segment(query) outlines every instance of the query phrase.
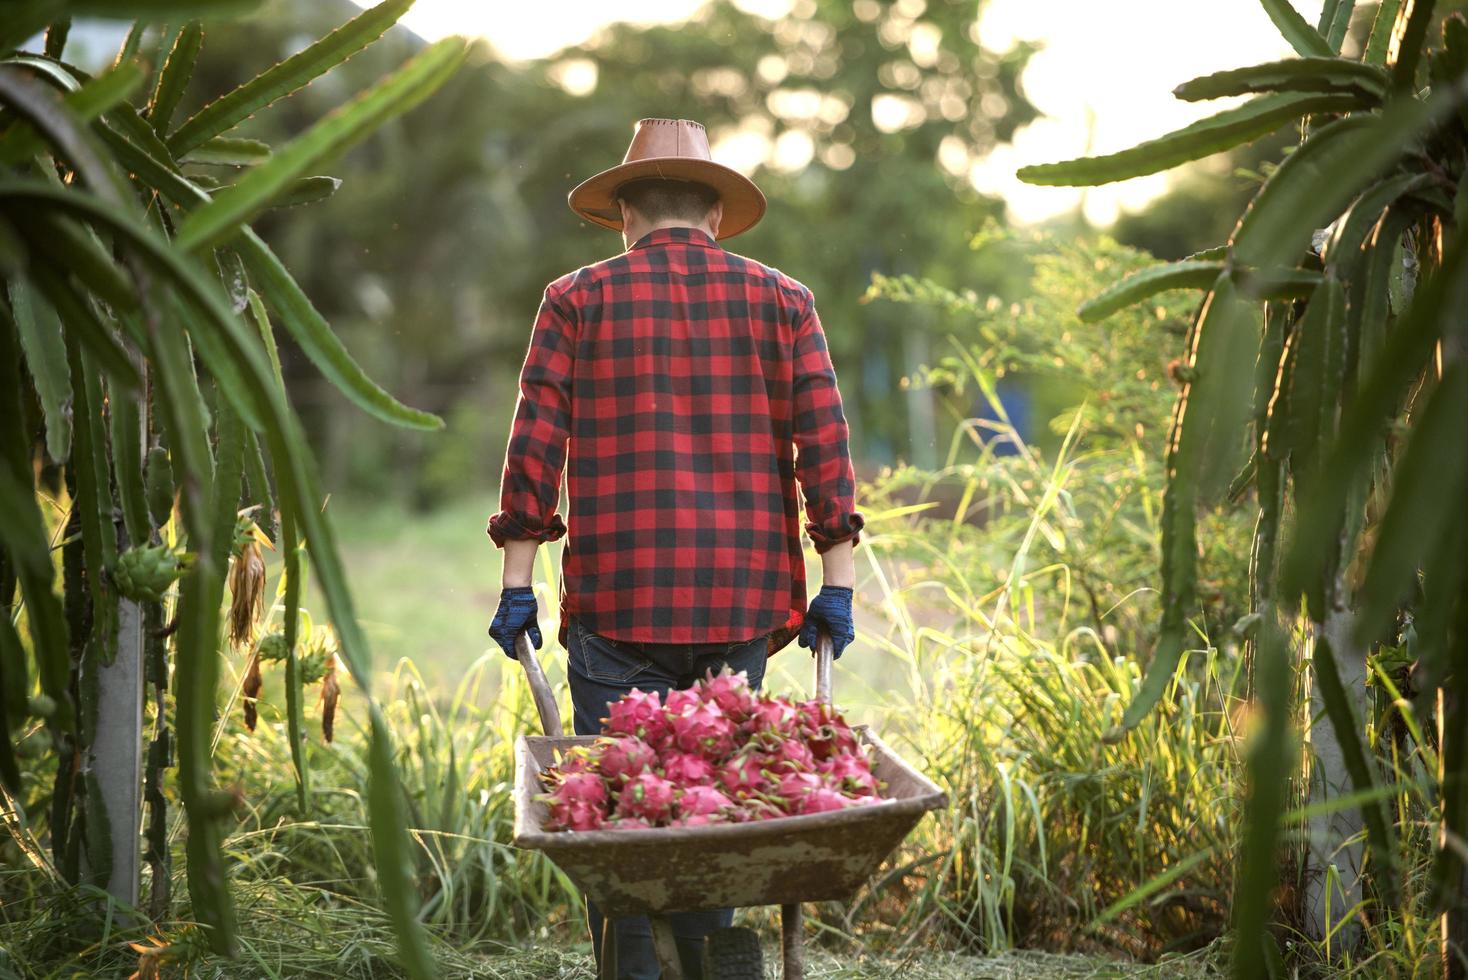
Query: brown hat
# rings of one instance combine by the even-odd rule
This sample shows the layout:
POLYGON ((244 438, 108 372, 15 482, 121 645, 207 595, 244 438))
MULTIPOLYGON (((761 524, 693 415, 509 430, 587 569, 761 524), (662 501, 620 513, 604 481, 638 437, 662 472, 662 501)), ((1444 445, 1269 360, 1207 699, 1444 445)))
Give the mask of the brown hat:
POLYGON ((701 183, 715 189, 723 206, 723 216, 716 238, 728 238, 747 230, 759 221, 766 209, 765 197, 753 182, 733 169, 712 161, 706 131, 702 125, 691 120, 647 118, 639 120, 623 162, 580 183, 567 197, 573 211, 590 221, 620 231, 623 224, 616 197, 618 188, 629 181, 645 178, 658 178, 701 183))

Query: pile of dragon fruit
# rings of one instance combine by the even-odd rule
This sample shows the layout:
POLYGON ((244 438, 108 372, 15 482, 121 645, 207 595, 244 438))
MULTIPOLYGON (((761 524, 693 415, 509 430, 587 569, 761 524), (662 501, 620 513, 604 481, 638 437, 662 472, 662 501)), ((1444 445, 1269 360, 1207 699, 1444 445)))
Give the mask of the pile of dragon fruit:
POLYGON ((541 774, 550 791, 539 797, 550 808, 546 830, 638 829, 745 822, 881 803, 880 784, 872 772, 866 749, 833 706, 816 700, 797 702, 752 692, 743 673, 724 673, 703 679, 690 689, 670 691, 665 703, 656 692, 634 690, 612 705, 596 743, 571 749, 541 774))

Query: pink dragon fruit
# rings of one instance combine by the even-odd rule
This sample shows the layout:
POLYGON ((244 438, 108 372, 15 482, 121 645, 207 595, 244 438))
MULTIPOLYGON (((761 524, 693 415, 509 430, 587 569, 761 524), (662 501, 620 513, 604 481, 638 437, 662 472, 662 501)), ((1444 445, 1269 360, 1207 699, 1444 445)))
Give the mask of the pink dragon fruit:
POLYGON ((775 794, 780 805, 789 813, 802 813, 805 799, 813 793, 826 787, 820 776, 814 773, 804 772, 790 772, 781 777, 776 785, 775 794))
POLYGON ((818 700, 810 700, 796 705, 798 724, 804 740, 817 760, 825 760, 834 755, 859 751, 859 743, 854 732, 832 705, 818 700))
POLYGON ((603 719, 603 731, 612 735, 633 735, 654 746, 664 744, 668 732, 667 723, 660 697, 656 691, 646 692, 633 688, 627 695, 609 705, 607 718, 603 719))
POLYGON ((770 781, 762 769, 760 755, 752 751, 742 751, 725 762, 717 771, 717 778, 726 793, 737 798, 748 797, 767 791, 770 787, 770 781))
POLYGON ((587 771, 595 771, 599 760, 599 750, 593 746, 580 745, 564 750, 554 768, 557 773, 565 775, 587 771))
POLYGON ((799 730, 796 712, 793 706, 784 700, 777 698, 759 698, 752 707, 748 717, 741 726, 742 731, 751 735, 767 733, 783 739, 792 739, 798 736, 799 730))
POLYGON ((816 765, 817 770, 831 786, 851 794, 861 796, 877 796, 880 788, 878 781, 872 772, 868 761, 864 756, 857 754, 838 754, 816 765))
POLYGON ((775 776, 793 772, 813 772, 816 767, 815 759, 809 747, 803 742, 796 739, 778 737, 768 733, 752 737, 749 744, 758 746, 764 757, 762 766, 775 776))
POLYGON ((799 808, 793 811, 794 813, 807 814, 833 811, 847 808, 855 804, 854 800, 845 796, 836 790, 825 787, 818 787, 800 799, 799 808))
POLYGON ((696 688, 670 690, 664 702, 664 712, 668 719, 681 714, 702 703, 703 699, 696 688))
POLYGON ((552 791, 541 796, 549 810, 548 829, 593 830, 602 826, 606 814, 607 790, 600 776, 588 770, 566 774, 555 774, 556 783, 552 791))
POLYGON ((727 757, 734 747, 734 727, 715 703, 698 702, 680 713, 668 715, 673 735, 672 743, 685 752, 697 753, 711 760, 721 760, 727 757))
POLYGON ((746 672, 731 673, 726 670, 716 676, 711 672, 698 685, 704 700, 714 702, 736 727, 747 719, 757 704, 757 697, 750 688, 746 672))
POLYGON ((711 762, 700 755, 675 751, 670 751, 661 757, 661 774, 670 781, 684 787, 709 785, 714 781, 715 769, 711 762))
POLYGON ((616 815, 626 817, 639 817, 655 824, 668 818, 676 796, 674 784, 648 771, 632 778, 619 794, 616 815))
POLYGON ((699 816, 708 817, 719 815, 732 809, 735 804, 723 793, 711 786, 692 786, 684 790, 677 798, 675 809, 678 816, 684 818, 699 816))
POLYGON ((639 817, 614 816, 603 824, 604 829, 615 830, 654 829, 655 824, 643 818, 639 817))
POLYGON ((616 786, 640 774, 653 769, 657 762, 657 753, 652 747, 635 735, 625 735, 612 739, 604 739, 597 743, 600 747, 598 768, 601 775, 616 786))
POLYGON ((600 807, 576 803, 550 803, 549 808, 550 813, 545 829, 553 831, 561 830, 584 831, 601 829, 605 824, 605 811, 600 807))

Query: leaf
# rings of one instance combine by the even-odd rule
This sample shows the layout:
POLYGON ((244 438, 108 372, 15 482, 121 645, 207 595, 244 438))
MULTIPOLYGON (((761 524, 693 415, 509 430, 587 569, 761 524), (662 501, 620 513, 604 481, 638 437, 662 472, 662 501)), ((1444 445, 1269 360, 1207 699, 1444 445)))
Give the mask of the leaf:
POLYGON ((133 282, 121 271, 111 255, 107 254, 90 230, 39 209, 18 209, 18 213, 39 232, 27 238, 30 246, 59 270, 71 272, 99 298, 115 310, 129 311, 137 308, 137 293, 133 282))
POLYGON ((1374 65, 1385 65, 1393 28, 1403 0, 1380 0, 1370 36, 1363 54, 1363 62, 1374 65))
POLYGON ((75 509, 81 528, 87 596, 91 613, 91 643, 95 645, 105 666, 115 659, 118 621, 117 594, 107 577, 116 560, 116 532, 112 520, 113 504, 99 376, 73 332, 67 336, 68 362, 71 370, 75 409, 75 445, 69 462, 75 481, 75 509))
POLYGON ((1433 16, 1435 0, 1406 0, 1398 16, 1393 29, 1392 42, 1388 51, 1388 58, 1394 61, 1391 68, 1393 87, 1399 91, 1409 93, 1416 90, 1416 73, 1424 50, 1429 26, 1433 16))
POLYGON ((1225 110, 1176 131, 1117 153, 1056 163, 1026 166, 1017 171, 1018 178, 1030 184, 1062 186, 1085 186, 1102 184, 1170 169, 1180 164, 1212 155, 1272 133, 1282 125, 1309 114, 1350 111, 1358 105, 1354 96, 1277 93, 1262 96, 1240 106, 1225 110))
POLYGON ((1315 290, 1299 323, 1294 342, 1296 358, 1290 383, 1290 420, 1285 433, 1285 449, 1294 457, 1297 470, 1313 470, 1319 454, 1334 436, 1335 415, 1344 378, 1344 336, 1345 296, 1341 282, 1328 276, 1315 290))
POLYGON ((1448 241, 1440 268, 1418 288, 1411 306, 1388 333, 1372 364, 1372 369, 1358 387, 1354 398, 1343 414, 1336 439, 1325 458, 1312 507, 1299 515, 1283 572, 1285 592, 1298 594, 1301 585, 1318 573, 1320 558, 1337 534, 1338 515, 1355 477, 1377 449, 1381 434, 1396 413, 1406 387, 1423 371, 1447 325, 1457 323, 1468 306, 1468 238, 1459 232, 1448 241))
POLYGON ((1251 402, 1249 393, 1258 341, 1245 307, 1226 272, 1221 272, 1203 303, 1194 328, 1188 364, 1191 376, 1178 400, 1168 449, 1162 523, 1162 617, 1152 659, 1139 689, 1124 713, 1118 732, 1134 728, 1159 701, 1176 670, 1191 633, 1187 623, 1196 591, 1196 509, 1198 498, 1231 473, 1242 446, 1243 420, 1247 418, 1251 402))
POLYGON ((1468 361, 1450 363, 1414 427, 1405 451, 1394 469, 1390 501, 1377 532, 1365 581, 1362 587, 1356 637, 1363 642, 1373 642, 1390 623, 1402 598, 1408 593, 1435 543, 1450 533, 1452 523, 1461 520, 1461 502, 1468 497, 1468 452, 1463 451, 1464 420, 1468 420, 1468 361))
POLYGON ((1287 0, 1261 0, 1262 5, 1286 41, 1301 55, 1307 57, 1331 57, 1334 53, 1321 33, 1309 25, 1287 0))
POLYGON ((457 68, 468 51, 461 38, 449 38, 431 45, 395 72, 361 95, 330 113, 304 134, 290 142, 265 163, 251 170, 237 183, 221 190, 209 203, 189 214, 179 227, 175 240, 180 248, 190 251, 219 243, 235 233, 239 226, 269 204, 293 179, 340 152, 391 117, 409 109, 437 89, 457 68))
POLYGON ((146 405, 138 394, 119 390, 110 385, 107 394, 113 469, 129 546, 147 543, 151 534, 143 463, 146 428, 143 422, 146 405))
POLYGON ((149 123, 160 136, 166 131, 179 102, 192 76, 203 39, 202 27, 198 20, 191 20, 181 30, 172 47, 161 71, 147 113, 149 123))
POLYGON ((369 746, 369 803, 373 817, 370 823, 375 863, 380 877, 384 901, 399 938, 398 951, 402 966, 413 980, 428 980, 438 975, 417 917, 415 895, 411 886, 414 876, 408 845, 410 839, 403 809, 403 793, 396 771, 390 731, 378 705, 374 701, 369 707, 371 732, 369 746))
MULTIPOLYGON (((1377 785, 1373 770, 1374 764, 1361 737, 1364 727, 1341 680, 1332 647, 1323 630, 1316 638, 1311 664, 1329 722, 1335 733, 1345 766, 1356 791, 1363 795, 1376 793, 1377 785)), ((1359 806, 1367 831, 1367 840, 1374 867, 1372 880, 1381 893, 1382 904, 1388 909, 1397 906, 1399 888, 1396 841, 1392 823, 1383 800, 1374 796, 1359 806)))
MULTIPOLYGON (((31 125, 13 126, 0 137, 0 163, 16 163, 35 155, 42 147, 42 137, 48 138, 93 183, 101 172, 101 159, 78 159, 79 151, 85 152, 86 142, 57 110, 57 101, 42 98, 40 87, 12 70, 0 70, 0 100, 19 112, 31 125)), ((72 120, 85 122, 95 118, 124 101, 143 81, 143 70, 135 63, 129 62, 69 92, 58 101, 72 120)))
POLYGON ((67 333, 77 338, 86 348, 98 367, 123 391, 137 392, 142 386, 142 378, 136 366, 109 327, 103 324, 85 296, 77 291, 63 274, 48 266, 35 266, 31 271, 33 280, 59 317, 67 333))
POLYGON ((1337 120, 1317 130, 1272 172, 1239 221, 1230 242, 1235 261, 1260 269, 1291 264, 1308 246, 1314 229, 1324 226, 1361 192, 1362 185, 1403 155, 1414 139, 1451 106, 1447 99, 1436 97, 1429 103, 1411 101, 1386 107, 1382 115, 1362 114, 1337 120))
MULTIPOLYGON (((0 303, 0 405, 0 514, 0 539, 19 584, 26 609, 33 654, 43 693, 57 704, 57 714, 47 721, 60 730, 74 729, 75 718, 69 691, 70 657, 67 624, 52 584, 55 575, 44 521, 31 482, 30 438, 23 428, 24 414, 21 410, 20 346, 16 326, 0 303)), ((3 696, 12 696, 7 683, 3 696)))
POLYGON ((1270 898, 1278 877, 1278 845, 1280 817, 1287 805, 1286 791, 1291 771, 1290 695, 1293 681, 1287 641, 1271 609, 1265 608, 1255 658, 1255 683, 1260 707, 1246 750, 1248 785, 1239 858, 1239 873, 1232 903, 1235 938, 1232 967, 1234 977, 1253 978, 1269 976, 1264 960, 1266 929, 1275 908, 1270 898))
POLYGON ((1362 193, 1333 225, 1323 253, 1324 260, 1333 267, 1337 276, 1345 280, 1350 276, 1361 256, 1361 246, 1379 221, 1382 211, 1402 196, 1422 187, 1431 182, 1431 175, 1424 173, 1405 173, 1384 179, 1362 193))
POLYGON ((26 365, 39 395, 45 420, 47 453, 54 463, 61 464, 69 457, 72 431, 72 393, 61 326, 54 311, 24 279, 17 279, 9 283, 10 301, 26 365))
POLYGON ((1218 72, 1189 80, 1176 87, 1172 93, 1179 99, 1195 101, 1266 92, 1307 92, 1348 94, 1358 97, 1365 106, 1378 105, 1388 89, 1389 77, 1383 69, 1338 57, 1306 57, 1265 63, 1243 68, 1218 72))
POLYGON ((215 137, 187 151, 180 156, 180 161, 185 163, 242 166, 253 166, 271 158, 271 149, 268 144, 254 139, 227 137, 215 137))
POLYGON ((1339 54, 1349 27, 1355 4, 1355 0, 1340 0, 1335 5, 1328 23, 1323 23, 1319 32, 1325 37, 1327 44, 1332 52, 1339 54))
POLYGON ((135 18, 155 21, 180 19, 186 17, 214 18, 247 14, 261 6, 263 0, 68 0, 65 6, 74 13, 114 19, 135 18))
POLYGON ((1224 269, 1223 261, 1205 262, 1183 260, 1149 267, 1130 275, 1084 303, 1077 310, 1077 316, 1084 322, 1097 322, 1126 307, 1164 291, 1179 289, 1204 289, 1209 287, 1224 269))
POLYGON ((298 53, 275 65, 250 81, 205 106, 167 139, 170 150, 179 155, 232 128, 241 121, 278 100, 298 90, 376 40, 412 6, 413 0, 387 0, 362 13, 298 53))
POLYGON ((322 175, 299 178, 291 183, 281 195, 270 202, 269 207, 273 209, 280 209, 304 206, 323 201, 334 195, 341 185, 341 179, 329 176, 322 175))

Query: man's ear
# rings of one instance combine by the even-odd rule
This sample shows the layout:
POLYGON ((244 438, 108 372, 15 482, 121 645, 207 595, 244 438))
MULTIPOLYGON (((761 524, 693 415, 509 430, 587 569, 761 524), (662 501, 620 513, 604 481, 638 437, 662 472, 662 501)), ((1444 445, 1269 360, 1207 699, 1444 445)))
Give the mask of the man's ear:
POLYGON ((720 200, 714 204, 708 213, 707 220, 707 224, 716 237, 724 214, 722 201, 720 200))

